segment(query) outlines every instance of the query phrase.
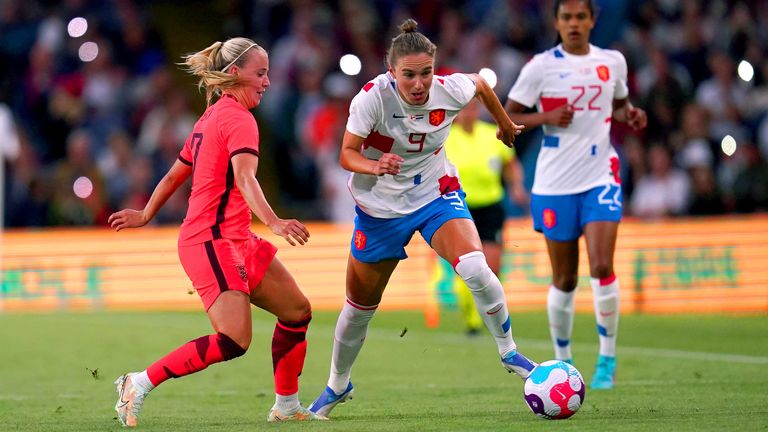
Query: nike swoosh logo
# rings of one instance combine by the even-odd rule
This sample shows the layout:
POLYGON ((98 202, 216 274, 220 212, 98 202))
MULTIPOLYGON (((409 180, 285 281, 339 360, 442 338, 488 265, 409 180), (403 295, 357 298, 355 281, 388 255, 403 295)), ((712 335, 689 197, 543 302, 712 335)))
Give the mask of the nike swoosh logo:
POLYGON ((569 76, 572 73, 568 72, 570 73, 560 73, 558 74, 561 79, 563 79, 569 76))
POLYGON ((615 311, 608 312, 604 312, 600 311, 599 314, 603 317, 607 317, 611 316, 615 314, 615 311))
POLYGON ((499 304, 497 307, 492 310, 485 312, 489 315, 492 315, 500 311, 502 307, 503 306, 499 304))
POLYGON ((400 116, 395 113, 393 113, 393 118, 399 119, 402 118, 407 118, 408 116, 406 115, 400 116))

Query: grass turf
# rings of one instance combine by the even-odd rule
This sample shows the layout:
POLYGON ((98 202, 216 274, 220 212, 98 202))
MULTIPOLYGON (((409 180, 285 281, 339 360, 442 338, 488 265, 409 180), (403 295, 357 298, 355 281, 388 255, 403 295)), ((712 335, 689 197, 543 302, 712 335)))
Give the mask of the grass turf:
MULTIPOLYGON (((267 430, 360 431, 549 430, 610 431, 707 430, 768 430, 768 316, 683 315, 671 316, 625 315, 621 321, 616 390, 587 392, 584 406, 573 418, 563 421, 542 421, 528 411, 522 397, 522 381, 503 370, 489 335, 470 339, 463 335, 457 314, 444 312, 440 329, 425 329, 421 314, 410 312, 379 312, 374 320, 354 371, 356 399, 335 409, 332 422, 268 425, 264 418, 273 403, 270 343, 274 320, 264 312, 254 311, 254 340, 247 355, 230 362, 214 365, 203 372, 163 384, 148 397, 141 417, 141 431, 191 430, 196 431, 267 430)), ((112 380, 123 372, 141 369, 180 344, 212 331, 203 312, 10 314, 0 317, 0 431, 97 431, 120 430, 113 408, 116 397, 112 380)), ((336 313, 316 313, 310 328, 308 356, 301 382, 301 401, 307 406, 326 385, 336 313)), ((539 362, 552 357, 544 313, 513 313, 513 330, 521 351, 539 362)), ((577 315, 574 338, 574 360, 588 384, 598 348, 593 316, 577 315)))

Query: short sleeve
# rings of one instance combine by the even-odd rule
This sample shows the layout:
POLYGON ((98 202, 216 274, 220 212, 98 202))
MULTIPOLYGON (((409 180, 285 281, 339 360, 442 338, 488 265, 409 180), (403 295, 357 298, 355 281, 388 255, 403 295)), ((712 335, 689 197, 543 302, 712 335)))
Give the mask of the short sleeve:
POLYGON ((381 117, 381 103, 379 99, 378 92, 379 91, 373 82, 368 82, 363 88, 353 99, 350 106, 349 116, 347 121, 346 130, 355 135, 365 138, 374 130, 377 123, 381 117))
POLYGON ((536 56, 523 67, 515 83, 508 93, 508 99, 515 101, 529 108, 533 107, 539 99, 542 91, 543 74, 540 70, 539 56, 536 56))
POLYGON ((455 73, 444 77, 444 86, 449 95, 452 97, 463 107, 467 105, 477 93, 476 83, 467 75, 462 73, 455 73))
POLYGON ((245 153, 249 153, 259 156, 259 136, 258 127, 255 118, 247 111, 233 111, 233 113, 222 116, 222 120, 220 132, 230 158, 236 154, 245 153))
POLYGON ((194 136, 194 131, 188 137, 178 157, 178 160, 187 165, 192 167, 193 161, 192 145, 194 136))
POLYGON ((615 77, 614 82, 614 99, 623 99, 627 98, 629 94, 627 82, 628 70, 626 60, 624 56, 620 53, 616 51, 617 59, 617 68, 615 77))

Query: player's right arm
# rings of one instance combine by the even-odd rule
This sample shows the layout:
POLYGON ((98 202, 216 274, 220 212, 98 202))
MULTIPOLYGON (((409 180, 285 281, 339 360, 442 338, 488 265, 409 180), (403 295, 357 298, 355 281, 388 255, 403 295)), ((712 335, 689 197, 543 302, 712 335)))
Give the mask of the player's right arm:
POLYGON ((157 185, 143 210, 125 209, 121 210, 110 215, 107 222, 117 231, 127 228, 136 228, 146 225, 156 214, 168 199, 189 177, 192 172, 192 167, 178 159, 157 185))
POLYGON ((345 131, 339 158, 341 166, 345 169, 352 172, 379 176, 386 174, 394 175, 400 173, 400 167, 404 161, 402 157, 393 153, 385 153, 377 160, 367 159, 361 152, 362 146, 365 139, 348 131, 345 131))
POLYGON ((510 98, 505 105, 505 109, 513 122, 524 125, 529 129, 546 124, 563 128, 569 126, 572 121, 574 112, 572 105, 569 104, 563 105, 551 111, 530 113, 523 113, 528 107, 510 98))
POLYGON ((544 67, 541 63, 547 54, 543 53, 536 56, 523 67, 519 76, 508 95, 508 99, 505 105, 505 109, 511 120, 518 124, 524 124, 529 130, 538 126, 547 125, 566 127, 572 122, 574 112, 573 107, 569 104, 562 105, 552 110, 532 113, 523 113, 528 108, 533 107, 540 98, 543 92, 543 85, 544 67))
POLYGON ((376 82, 372 81, 363 87, 359 93, 352 100, 350 106, 350 112, 342 142, 339 158, 340 164, 344 169, 356 173, 380 176, 386 174, 398 174, 405 158, 393 153, 383 153, 378 160, 370 159, 362 154, 362 147, 365 140, 375 129, 383 114, 382 104, 376 82))

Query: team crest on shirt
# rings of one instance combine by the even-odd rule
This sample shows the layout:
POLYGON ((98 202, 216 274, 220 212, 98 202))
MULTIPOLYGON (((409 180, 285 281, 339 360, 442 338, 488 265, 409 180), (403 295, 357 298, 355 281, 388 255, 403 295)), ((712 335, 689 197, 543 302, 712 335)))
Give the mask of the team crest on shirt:
POLYGON ((549 229, 553 228, 556 224, 557 223, 556 218, 556 214, 554 210, 548 208, 543 210, 542 217, 544 225, 547 229, 549 229))
POLYGON ((606 82, 610 79, 610 75, 609 68, 605 65, 600 65, 596 67, 596 71, 599 79, 605 82, 606 82))
POLYGON ((357 250, 362 250, 365 248, 367 239, 366 235, 360 230, 356 230, 354 236, 354 244, 357 250))
POLYGON ((246 269, 244 265, 242 264, 236 264, 235 266, 238 271, 239 275, 244 282, 248 282, 248 277, 246 269))
POLYGON ((441 124, 445 119, 445 110, 443 109, 438 109, 430 111, 429 116, 429 123, 434 126, 437 126, 441 124))

